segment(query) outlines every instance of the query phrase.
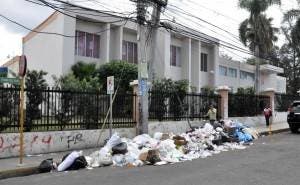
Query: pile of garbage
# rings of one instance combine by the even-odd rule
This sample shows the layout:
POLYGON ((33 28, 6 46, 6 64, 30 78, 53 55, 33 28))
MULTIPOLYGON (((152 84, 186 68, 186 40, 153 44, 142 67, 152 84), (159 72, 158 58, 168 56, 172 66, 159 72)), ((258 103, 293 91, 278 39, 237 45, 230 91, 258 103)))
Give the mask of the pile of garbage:
POLYGON ((227 120, 212 125, 209 123, 204 124, 203 126, 178 135, 170 133, 155 133, 152 137, 147 134, 139 135, 132 139, 125 138, 121 138, 118 133, 114 133, 104 146, 99 150, 87 156, 83 156, 82 152, 75 151, 65 156, 59 165, 48 159, 42 162, 40 166, 40 172, 55 171, 61 171, 76 170, 82 168, 86 168, 90 169, 98 167, 108 166, 129 167, 136 167, 146 165, 164 165, 170 163, 176 163, 185 161, 189 161, 200 158, 206 158, 224 151, 239 149, 246 149, 246 144, 250 145, 253 140, 258 138, 259 135, 253 128, 247 127, 240 123, 227 120))

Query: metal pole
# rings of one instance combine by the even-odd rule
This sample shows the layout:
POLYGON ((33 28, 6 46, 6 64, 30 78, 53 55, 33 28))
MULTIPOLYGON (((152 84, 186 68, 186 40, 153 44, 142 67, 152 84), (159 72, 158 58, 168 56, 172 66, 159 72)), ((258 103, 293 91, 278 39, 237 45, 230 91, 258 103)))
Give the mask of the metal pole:
POLYGON ((21 77, 20 82, 21 91, 20 94, 20 103, 19 107, 20 121, 19 119, 20 125, 20 147, 19 164, 22 165, 23 163, 24 147, 24 136, 23 132, 24 128, 24 77, 21 77))
POLYGON ((113 103, 112 102, 112 94, 110 94, 110 124, 109 126, 110 130, 109 128, 110 138, 112 137, 112 107, 113 103))

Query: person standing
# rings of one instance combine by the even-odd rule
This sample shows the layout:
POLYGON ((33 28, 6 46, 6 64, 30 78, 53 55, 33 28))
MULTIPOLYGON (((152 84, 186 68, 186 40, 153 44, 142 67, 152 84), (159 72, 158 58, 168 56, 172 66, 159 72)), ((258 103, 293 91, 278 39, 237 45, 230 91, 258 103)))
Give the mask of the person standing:
POLYGON ((210 105, 210 107, 206 115, 207 118, 208 116, 211 125, 214 125, 215 120, 216 122, 217 113, 217 109, 215 109, 213 105, 210 105))
POLYGON ((263 113, 265 117, 266 123, 266 127, 269 127, 270 123, 270 118, 272 115, 272 111, 270 107, 271 106, 266 106, 263 111, 263 113))

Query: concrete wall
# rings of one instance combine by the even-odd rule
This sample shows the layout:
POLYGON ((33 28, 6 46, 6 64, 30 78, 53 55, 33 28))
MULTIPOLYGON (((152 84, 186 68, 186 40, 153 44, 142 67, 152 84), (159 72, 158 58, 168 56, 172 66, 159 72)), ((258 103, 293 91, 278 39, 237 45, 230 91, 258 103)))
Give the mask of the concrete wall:
MULTIPOLYGON (((32 132, 24 134, 25 151, 25 155, 32 154, 49 153, 53 152, 64 151, 96 147, 97 145, 97 140, 99 136, 99 130, 80 130, 76 131, 68 131, 46 132, 32 132)), ((8 133, 6 134, 0 134, 0 158, 3 158, 17 156, 19 155, 19 133, 8 133)), ((114 132, 117 132, 123 137, 133 138, 135 135, 135 128, 125 128, 123 129, 114 129, 114 132)), ((109 130, 105 130, 102 135, 100 140, 100 144, 103 144, 103 141, 108 138, 109 134, 109 130)))
MULTIPOLYGON (((251 127, 255 127, 264 126, 265 124, 265 120, 264 116, 257 116, 255 117, 229 117, 229 119, 236 121, 237 121, 251 127)), ((278 123, 287 122, 287 113, 285 112, 275 112, 273 116, 273 122, 274 124, 278 123)))

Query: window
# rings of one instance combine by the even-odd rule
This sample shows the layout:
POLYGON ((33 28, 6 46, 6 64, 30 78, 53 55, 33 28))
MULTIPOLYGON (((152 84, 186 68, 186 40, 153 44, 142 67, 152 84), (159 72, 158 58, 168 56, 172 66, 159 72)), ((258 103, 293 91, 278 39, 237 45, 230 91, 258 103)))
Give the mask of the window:
POLYGON ((170 46, 170 64, 171 66, 175 66, 180 67, 181 65, 181 48, 176 46, 172 46, 174 45, 170 46))
POLYGON ((240 79, 247 80, 249 80, 254 81, 254 73, 252 73, 244 71, 240 71, 240 79))
POLYGON ((137 47, 137 43, 127 41, 123 41, 122 46, 122 58, 123 60, 128 62, 131 63, 137 64, 138 62, 137 47))
POLYGON ((237 78, 237 69, 232 68, 228 68, 228 76, 230 77, 237 78))
POLYGON ((75 46, 75 55, 90 57, 95 58, 100 58, 99 52, 100 48, 100 36, 95 34, 88 33, 80 31, 76 31, 75 46))
POLYGON ((223 66, 220 65, 219 68, 219 74, 223 76, 227 76, 227 67, 223 66))
POLYGON ((207 72, 208 68, 207 70, 207 66, 208 60, 207 62, 208 58, 208 55, 204 53, 201 53, 201 71, 206 72, 207 72))

